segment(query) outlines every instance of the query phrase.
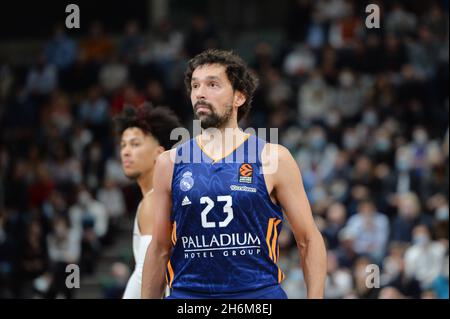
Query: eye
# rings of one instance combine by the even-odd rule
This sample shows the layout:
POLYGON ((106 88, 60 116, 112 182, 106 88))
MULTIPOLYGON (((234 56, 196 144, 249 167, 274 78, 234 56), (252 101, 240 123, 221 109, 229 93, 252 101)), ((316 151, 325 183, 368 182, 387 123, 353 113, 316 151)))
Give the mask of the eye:
POLYGON ((213 88, 218 87, 218 83, 216 82, 211 82, 210 81, 209 86, 213 88))
POLYGON ((199 87, 198 83, 193 83, 191 86, 192 89, 197 89, 199 87))

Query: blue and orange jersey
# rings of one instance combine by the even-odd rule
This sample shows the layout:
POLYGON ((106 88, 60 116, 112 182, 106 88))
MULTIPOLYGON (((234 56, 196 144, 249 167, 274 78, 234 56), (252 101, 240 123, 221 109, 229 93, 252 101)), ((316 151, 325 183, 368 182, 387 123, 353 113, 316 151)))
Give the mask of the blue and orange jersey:
POLYGON ((172 288, 206 294, 236 293, 254 290, 276 285, 284 279, 284 274, 277 265, 279 254, 278 237, 282 228, 283 218, 282 208, 272 202, 266 186, 264 175, 262 171, 261 152, 266 142, 253 135, 248 135, 247 139, 229 154, 218 160, 213 160, 202 149, 196 139, 192 139, 177 147, 172 183, 172 210, 171 221, 173 225, 172 242, 174 246, 167 270, 167 282, 172 288))

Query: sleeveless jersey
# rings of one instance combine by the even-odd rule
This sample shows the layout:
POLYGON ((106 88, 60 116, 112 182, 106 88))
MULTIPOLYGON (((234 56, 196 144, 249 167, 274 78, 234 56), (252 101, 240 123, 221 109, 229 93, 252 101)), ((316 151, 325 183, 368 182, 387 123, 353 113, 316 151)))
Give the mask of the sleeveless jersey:
POLYGON ((173 226, 172 236, 173 250, 167 269, 166 278, 171 288, 209 295, 246 292, 277 285, 284 279, 284 274, 276 263, 279 255, 278 236, 282 228, 283 214, 281 208, 272 202, 266 186, 261 164, 261 152, 266 142, 252 134, 231 153, 216 162, 204 152, 195 138, 177 147, 172 182, 172 212, 171 219, 173 226))

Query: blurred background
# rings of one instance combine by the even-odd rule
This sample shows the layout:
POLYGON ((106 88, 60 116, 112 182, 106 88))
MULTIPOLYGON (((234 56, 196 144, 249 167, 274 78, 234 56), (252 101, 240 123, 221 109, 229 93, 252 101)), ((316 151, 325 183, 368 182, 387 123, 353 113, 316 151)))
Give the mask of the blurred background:
MULTIPOLYGON (((449 140, 448 123, 449 101, 449 7, 446 1, 252 0, 205 1, 145 0, 96 2, 90 1, 17 1, 2 4, 0 12, 0 298, 120 298, 134 266, 131 243, 133 214, 141 197, 138 187, 125 178, 122 172, 112 118, 127 105, 139 105, 146 101, 173 109, 190 129, 192 125, 192 108, 185 93, 183 75, 188 59, 207 48, 232 49, 243 57, 259 76, 261 81, 249 118, 241 124, 243 128, 276 127, 279 131, 279 142, 288 148, 300 166, 316 222, 326 241, 328 256, 326 298, 448 298, 448 232, 449 140), (65 289, 65 266, 71 262, 81 266, 81 288, 65 289), (65 6, 72 2, 80 5, 81 29, 65 29, 65 6), (381 12, 380 29, 367 29, 365 7, 371 3, 379 5, 381 12), (365 283, 369 263, 380 267, 380 288, 368 288, 365 283)), ((295 243, 286 223, 280 239, 280 265, 286 275, 283 285, 290 298, 305 298, 306 292, 295 243)))

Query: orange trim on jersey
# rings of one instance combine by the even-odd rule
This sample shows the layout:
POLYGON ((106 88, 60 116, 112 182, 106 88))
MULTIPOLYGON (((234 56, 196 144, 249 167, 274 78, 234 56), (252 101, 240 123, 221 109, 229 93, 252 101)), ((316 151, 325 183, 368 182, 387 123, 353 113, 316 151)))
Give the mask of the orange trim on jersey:
POLYGON ((174 277, 174 272, 172 266, 170 262, 170 259, 167 265, 167 268, 169 273, 170 279, 170 281, 168 281, 168 284, 170 288, 171 288, 174 277))
POLYGON ((267 233, 266 236, 266 241, 268 248, 269 252, 269 256, 272 261, 273 259, 273 255, 271 247, 270 240, 272 234, 273 226, 275 219, 276 218, 270 218, 269 220, 267 233))
POLYGON ((281 283, 285 278, 285 276, 282 270, 278 267, 278 283, 281 283))
POLYGON ((276 264, 278 260, 279 256, 279 245, 277 245, 278 231, 277 227, 282 221, 282 220, 275 218, 270 218, 269 220, 266 238, 266 242, 268 247, 270 260, 271 259, 277 267, 278 271, 277 278, 278 276, 278 283, 280 283, 284 280, 285 276, 283 272, 280 267, 276 264))
POLYGON ((171 239, 174 246, 176 245, 177 238, 176 235, 176 222, 174 222, 172 228, 172 230, 171 239))
POLYGON ((277 261, 277 257, 276 253, 277 249, 277 242, 278 232, 277 227, 281 222, 281 220, 277 220, 274 225, 274 234, 272 242, 272 247, 273 257, 274 257, 273 259, 276 264, 277 261))
POLYGON ((234 148, 228 153, 220 158, 214 159, 214 157, 207 153, 199 141, 200 135, 195 138, 195 140, 197 144, 205 155, 210 158, 213 162, 214 163, 219 161, 225 158, 231 154, 238 148, 246 142, 249 138, 251 134, 247 134, 247 137, 238 145, 234 148))

